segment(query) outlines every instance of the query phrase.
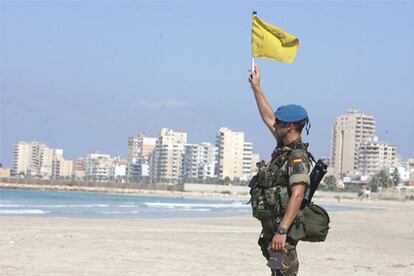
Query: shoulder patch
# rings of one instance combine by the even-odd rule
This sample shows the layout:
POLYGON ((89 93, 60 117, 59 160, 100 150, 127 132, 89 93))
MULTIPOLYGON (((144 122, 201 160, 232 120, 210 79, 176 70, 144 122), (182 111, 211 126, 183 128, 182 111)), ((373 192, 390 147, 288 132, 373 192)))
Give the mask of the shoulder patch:
POLYGON ((294 166, 293 164, 292 170, 293 174, 301 174, 305 172, 305 170, 303 166, 304 165, 295 164, 294 166))

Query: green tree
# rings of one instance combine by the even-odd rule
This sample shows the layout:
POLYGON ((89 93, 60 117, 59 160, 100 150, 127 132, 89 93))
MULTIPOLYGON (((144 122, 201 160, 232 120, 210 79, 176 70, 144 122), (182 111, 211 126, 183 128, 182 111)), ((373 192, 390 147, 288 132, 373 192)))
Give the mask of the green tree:
POLYGON ((330 186, 331 185, 336 185, 336 177, 333 175, 329 175, 325 177, 323 181, 326 185, 330 186))
POLYGON ((385 188, 391 187, 393 183, 393 182, 389 175, 385 169, 382 169, 382 170, 376 173, 371 179, 370 185, 373 186, 385 188))
POLYGON ((395 167, 394 166, 394 170, 392 174, 392 181, 394 186, 396 186, 401 182, 401 178, 397 168, 395 167))

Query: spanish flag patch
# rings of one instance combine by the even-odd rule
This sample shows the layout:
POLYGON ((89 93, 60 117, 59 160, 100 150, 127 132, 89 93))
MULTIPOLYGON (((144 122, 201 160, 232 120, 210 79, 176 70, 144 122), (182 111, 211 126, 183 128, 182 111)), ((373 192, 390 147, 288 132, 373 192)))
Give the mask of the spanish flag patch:
POLYGON ((302 158, 298 157, 300 158, 296 158, 292 160, 292 163, 295 164, 299 164, 303 162, 302 158))

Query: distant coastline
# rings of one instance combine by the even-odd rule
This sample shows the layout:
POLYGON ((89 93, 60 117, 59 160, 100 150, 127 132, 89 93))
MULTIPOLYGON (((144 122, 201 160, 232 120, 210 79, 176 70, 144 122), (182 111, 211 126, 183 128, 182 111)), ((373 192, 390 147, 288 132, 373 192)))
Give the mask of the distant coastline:
MULTIPOLYGON (((249 200, 249 193, 244 193, 215 192, 209 191, 185 191, 161 189, 135 188, 131 188, 131 186, 123 187, 111 187, 103 186, 99 187, 93 186, 53 184, 40 184, 14 183, 0 182, 0 189, 21 189, 28 190, 51 191, 82 192, 117 194, 138 195, 152 195, 167 196, 184 197, 221 199, 238 200, 249 200)), ((358 193, 342 192, 316 191, 314 198, 314 202, 337 203, 356 204, 358 205, 364 202, 382 202, 386 204, 390 202, 414 203, 413 197, 412 193, 408 194, 391 191, 373 194, 370 199, 364 199, 358 198, 358 193)))
POLYGON ((89 192, 104 193, 117 194, 140 195, 155 195, 197 197, 219 198, 238 199, 244 199, 248 197, 245 195, 239 195, 223 193, 203 192, 177 191, 173 191, 154 189, 125 188, 105 187, 92 187, 84 186, 62 185, 33 184, 12 183, 8 183, 0 182, 0 189, 25 189, 29 190, 52 191, 61 191, 84 192, 89 192))

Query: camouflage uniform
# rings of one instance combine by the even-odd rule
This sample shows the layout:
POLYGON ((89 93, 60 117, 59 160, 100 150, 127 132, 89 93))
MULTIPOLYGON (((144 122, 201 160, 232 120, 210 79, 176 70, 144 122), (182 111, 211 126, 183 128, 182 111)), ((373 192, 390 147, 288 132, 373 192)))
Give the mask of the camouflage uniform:
MULTIPOLYGON (((298 140, 286 146, 276 148, 273 153, 271 162, 262 168, 264 176, 258 178, 258 185, 262 192, 263 196, 264 208, 271 212, 266 213, 263 209, 264 215, 259 214, 259 219, 262 225, 262 231, 258 242, 261 248, 263 255, 268 258, 267 250, 271 245, 272 239, 286 209, 291 192, 290 186, 301 183, 309 187, 309 173, 311 164, 307 152, 307 145, 298 140)), ((298 241, 292 238, 291 231, 288 232, 286 243, 286 247, 287 251, 283 260, 283 268, 279 271, 272 271, 272 275, 297 275, 299 264, 296 252, 296 246, 298 241)), ((259 175, 261 169, 259 167, 259 175)))

